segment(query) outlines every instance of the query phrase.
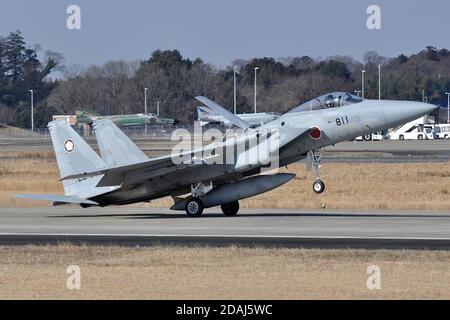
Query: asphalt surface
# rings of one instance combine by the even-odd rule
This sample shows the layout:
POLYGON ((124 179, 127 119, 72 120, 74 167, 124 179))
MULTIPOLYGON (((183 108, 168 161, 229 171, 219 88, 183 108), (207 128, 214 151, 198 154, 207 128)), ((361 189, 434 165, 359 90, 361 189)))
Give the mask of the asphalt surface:
POLYGON ((202 218, 189 218, 183 213, 170 211, 165 209, 105 208, 81 209, 77 208, 51 207, 53 208, 21 208, 0 209, 0 244, 9 245, 38 244, 51 244, 68 241, 74 243, 113 244, 130 246, 163 244, 204 245, 220 246, 234 244, 246 245, 317 248, 413 249, 450 249, 450 212, 360 211, 314 211, 262 209, 242 210, 237 217, 225 217, 217 210, 207 210, 202 218))

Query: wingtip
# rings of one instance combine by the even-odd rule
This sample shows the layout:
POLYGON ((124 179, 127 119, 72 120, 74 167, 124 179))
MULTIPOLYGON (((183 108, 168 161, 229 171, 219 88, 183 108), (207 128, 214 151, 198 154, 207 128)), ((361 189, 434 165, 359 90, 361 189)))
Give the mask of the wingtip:
POLYGON ((195 99, 203 103, 204 100, 207 99, 205 96, 196 96, 195 99))

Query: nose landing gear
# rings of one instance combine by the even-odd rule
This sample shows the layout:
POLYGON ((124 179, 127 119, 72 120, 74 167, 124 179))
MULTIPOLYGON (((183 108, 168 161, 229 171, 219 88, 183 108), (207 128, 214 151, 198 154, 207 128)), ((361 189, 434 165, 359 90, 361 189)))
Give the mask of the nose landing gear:
POLYGON ((315 193, 319 194, 323 193, 325 189, 325 185, 323 181, 319 179, 317 179, 313 184, 313 189, 315 193))
POLYGON ((316 194, 320 194, 324 192, 325 190, 325 186, 324 182, 320 179, 320 166, 322 155, 321 151, 317 152, 317 150, 313 150, 308 153, 307 160, 307 171, 311 171, 311 167, 314 166, 315 176, 316 174, 316 180, 313 184, 313 190, 316 194))

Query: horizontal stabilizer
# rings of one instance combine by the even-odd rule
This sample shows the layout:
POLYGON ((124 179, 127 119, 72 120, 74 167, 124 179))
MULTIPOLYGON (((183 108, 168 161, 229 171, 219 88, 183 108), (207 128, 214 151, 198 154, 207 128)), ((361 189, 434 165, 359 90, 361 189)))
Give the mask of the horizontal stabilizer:
POLYGON ((97 205, 99 204, 95 202, 90 200, 80 198, 73 196, 60 195, 46 194, 16 194, 14 195, 16 198, 29 199, 36 200, 49 201, 59 203, 67 203, 80 204, 93 205, 97 205))

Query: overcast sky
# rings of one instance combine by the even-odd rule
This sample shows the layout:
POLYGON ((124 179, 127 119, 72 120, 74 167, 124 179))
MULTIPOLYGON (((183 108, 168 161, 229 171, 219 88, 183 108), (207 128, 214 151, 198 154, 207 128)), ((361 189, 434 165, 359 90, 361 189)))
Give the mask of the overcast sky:
POLYGON ((5 35, 12 30, 21 29, 28 43, 41 45, 43 49, 60 52, 65 56, 67 64, 100 64, 110 60, 124 59, 129 60, 146 59, 156 49, 179 49, 184 56, 193 58, 199 57, 217 66, 227 66, 236 58, 298 56, 326 57, 337 54, 347 54, 359 59, 369 50, 374 50, 385 56, 395 56, 401 53, 409 54, 417 52, 428 45, 450 48, 450 1, 438 0, 390 0, 382 1, 350 0, 341 1, 331 0, 168 0, 135 0, 119 1, 97 0, 16 0, 12 1, 2 0, 0 7, 0 35, 5 35), (371 31, 366 27, 367 7, 372 4, 378 4, 381 8, 382 30, 371 31), (67 30, 66 25, 66 9, 71 3, 81 7, 81 30, 67 30))

